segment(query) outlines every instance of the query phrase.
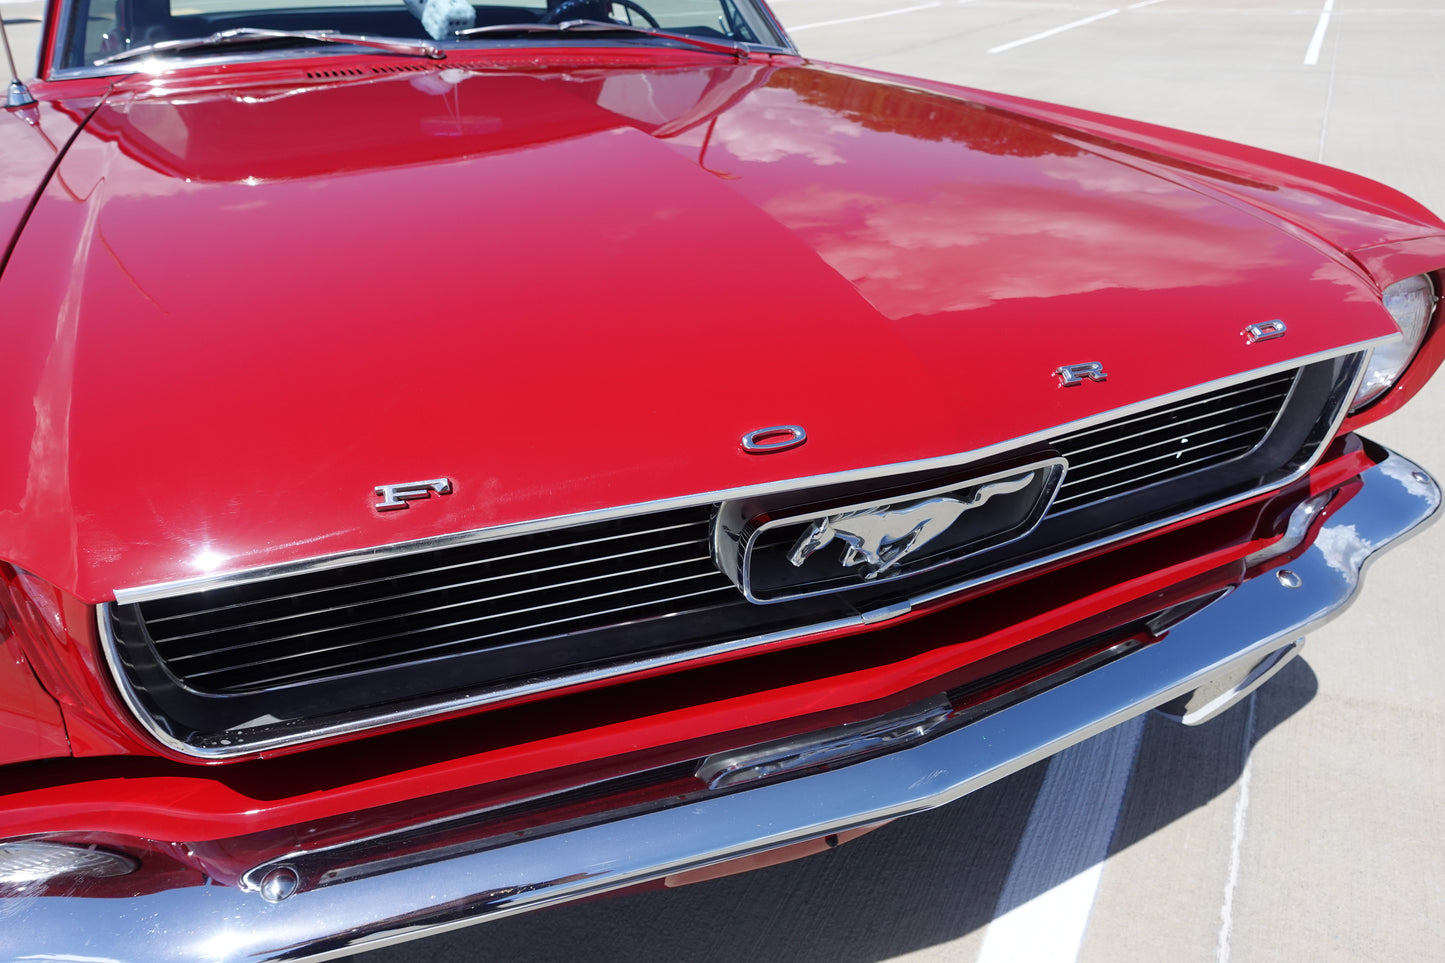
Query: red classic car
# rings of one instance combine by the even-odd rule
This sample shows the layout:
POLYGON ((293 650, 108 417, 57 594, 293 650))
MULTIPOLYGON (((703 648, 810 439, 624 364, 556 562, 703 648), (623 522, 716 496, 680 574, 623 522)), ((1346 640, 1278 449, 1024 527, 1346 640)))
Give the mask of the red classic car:
POLYGON ((1406 402, 1441 363, 1445 223, 1394 190, 1309 162, 1074 109, 802 59, 766 7, 751 0, 556 0, 516 6, 437 1, 52 0, 35 78, 13 83, 0 122, 0 311, 7 361, 0 406, 0 955, 7 959, 323 960, 457 926, 659 880, 686 881, 835 844, 881 822, 943 804, 1150 709, 1195 725, 1224 711, 1288 663, 1304 634, 1348 605, 1368 559, 1438 515, 1440 488, 1420 467, 1354 432, 1406 402))

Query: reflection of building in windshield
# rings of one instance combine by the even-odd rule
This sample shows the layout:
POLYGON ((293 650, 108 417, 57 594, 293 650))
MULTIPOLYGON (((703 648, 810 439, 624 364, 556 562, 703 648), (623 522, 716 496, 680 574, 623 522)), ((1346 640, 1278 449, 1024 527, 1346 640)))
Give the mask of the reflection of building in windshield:
POLYGON ((458 64, 438 70, 420 63, 356 68, 357 78, 326 78, 323 83, 257 85, 220 93, 108 100, 97 109, 86 131, 104 140, 115 140, 122 151, 157 172, 186 180, 238 182, 315 177, 439 162, 519 149, 629 126, 660 137, 677 137, 732 106, 750 90, 764 84, 774 68, 754 65, 674 71, 660 84, 656 75, 640 71, 594 70, 554 74, 485 73, 458 64), (304 151, 277 132, 316 127, 317 117, 324 118, 325 150, 304 151))
POLYGON ((670 71, 664 78, 653 71, 602 70, 593 72, 573 72, 568 75, 568 82, 582 80, 594 85, 597 106, 626 118, 641 129, 661 138, 674 138, 707 122, 734 106, 743 96, 765 84, 777 72, 772 66, 747 64, 670 71))
POLYGON ((773 79, 772 86, 794 91, 801 99, 869 129, 887 133, 904 133, 911 138, 963 142, 973 149, 988 153, 1034 158, 1048 154, 1071 155, 1080 152, 1080 148, 1053 135, 1040 124, 1020 122, 1019 118, 981 105, 914 89, 881 84, 839 84, 835 76, 804 70, 783 70, 773 79))
POLYGON ((224 182, 307 178, 439 162, 521 148, 615 128, 617 119, 579 100, 561 84, 549 84, 525 75, 487 76, 484 91, 459 80, 477 75, 454 67, 438 73, 419 65, 416 72, 389 64, 367 72, 355 82, 255 87, 192 97, 143 97, 104 103, 86 129, 99 138, 116 141, 123 152, 162 174, 194 181, 224 182), (296 142, 280 133, 320 127, 326 149, 298 150, 296 142))

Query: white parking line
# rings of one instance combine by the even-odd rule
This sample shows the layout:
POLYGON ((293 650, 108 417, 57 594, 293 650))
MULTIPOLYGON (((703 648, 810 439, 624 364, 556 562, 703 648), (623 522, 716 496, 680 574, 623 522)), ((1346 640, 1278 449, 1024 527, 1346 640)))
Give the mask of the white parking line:
POLYGON ((1322 47, 1327 31, 1334 3, 1334 0, 1326 0, 1303 62, 1304 66, 1313 66, 1318 64, 1322 47))
POLYGON ((1103 19, 1121 12, 1122 8, 1115 8, 1099 14, 1063 25, 1037 34, 991 48, 986 51, 989 55, 1002 52, 1065 32, 1103 19))
POLYGON ((811 23, 787 28, 789 33, 821 27, 852 23, 892 16, 943 6, 942 0, 936 0, 932 2, 910 7, 847 18, 811 23))
POLYGON ((1244 738, 1244 765, 1239 781, 1239 791, 1234 814, 1228 875, 1221 910, 1221 922, 1217 945, 1216 963, 1229 963, 1231 950, 1230 943, 1233 925, 1233 907, 1239 879, 1245 820, 1249 803, 1249 792, 1251 777, 1251 759, 1256 723, 1256 694, 1251 694, 1248 703, 1249 709, 1244 738))
POLYGON ((1035 801, 979 953, 978 963, 1065 963, 1076 959, 1085 933, 1143 731, 1145 719, 1141 716, 1054 756, 1035 801))

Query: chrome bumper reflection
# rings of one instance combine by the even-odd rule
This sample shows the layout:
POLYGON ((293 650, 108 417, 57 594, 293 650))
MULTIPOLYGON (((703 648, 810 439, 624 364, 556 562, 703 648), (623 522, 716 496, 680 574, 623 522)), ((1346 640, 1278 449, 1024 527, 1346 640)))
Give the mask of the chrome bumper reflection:
POLYGON ((1288 565, 1289 577, 1266 571, 1173 627, 1161 641, 963 727, 896 752, 790 781, 760 784, 744 791, 479 852, 440 856, 432 862, 296 892, 276 902, 236 886, 202 885, 122 899, 24 895, 0 902, 0 955, 5 958, 185 961, 323 960, 595 894, 932 808, 951 801, 1141 713, 1201 690, 1206 697, 1197 709, 1214 709, 1237 690, 1249 691, 1299 637, 1348 605, 1371 556, 1434 519, 1442 502, 1438 485, 1410 461, 1394 455, 1359 476, 1364 486, 1326 520, 1312 545, 1288 565))

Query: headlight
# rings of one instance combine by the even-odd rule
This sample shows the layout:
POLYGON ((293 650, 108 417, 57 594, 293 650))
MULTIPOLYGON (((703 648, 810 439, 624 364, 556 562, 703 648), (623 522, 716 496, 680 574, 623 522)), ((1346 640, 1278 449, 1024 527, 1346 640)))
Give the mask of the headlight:
POLYGON ((1426 275, 1417 275, 1390 285, 1383 291, 1383 303, 1398 325, 1403 336, 1399 341, 1377 347, 1372 351, 1363 380, 1352 405, 1352 410, 1357 410, 1375 399, 1391 387, 1419 348, 1437 300, 1431 279, 1426 275))

